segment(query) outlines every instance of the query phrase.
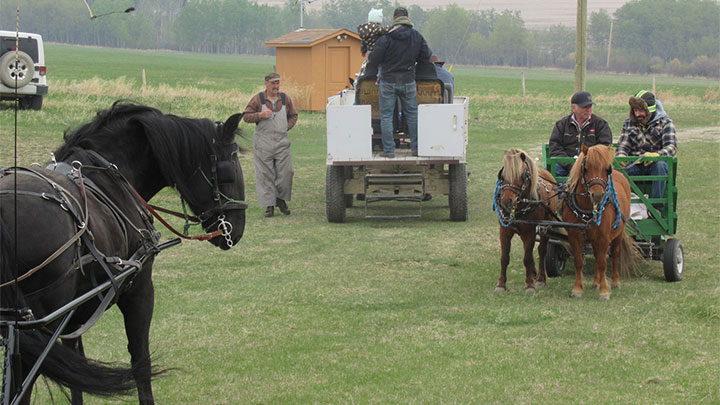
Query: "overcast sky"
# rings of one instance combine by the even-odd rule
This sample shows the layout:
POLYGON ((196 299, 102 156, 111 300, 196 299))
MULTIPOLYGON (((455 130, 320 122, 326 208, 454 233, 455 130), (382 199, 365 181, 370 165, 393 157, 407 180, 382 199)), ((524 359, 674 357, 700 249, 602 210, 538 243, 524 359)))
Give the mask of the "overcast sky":
MULTIPOLYGON (((414 4, 428 9, 454 3, 463 8, 477 10, 492 9, 501 10, 506 9, 519 10, 527 28, 542 28, 560 23, 568 27, 575 27, 576 23, 577 0, 453 0, 449 1, 433 0, 414 0, 406 2, 400 0, 399 4, 414 4)), ((604 8, 611 14, 629 0, 588 0, 588 16, 593 12, 604 8)), ((310 10, 320 9, 325 0, 315 0, 308 4, 306 0, 305 7, 310 10)), ((282 6, 285 0, 256 0, 261 4, 266 4, 282 6)))

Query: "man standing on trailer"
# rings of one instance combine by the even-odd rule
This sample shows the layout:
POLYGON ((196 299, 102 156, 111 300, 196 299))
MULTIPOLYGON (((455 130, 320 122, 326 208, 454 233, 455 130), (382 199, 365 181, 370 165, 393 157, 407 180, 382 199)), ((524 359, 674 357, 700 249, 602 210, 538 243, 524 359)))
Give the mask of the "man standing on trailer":
POLYGON ((417 31, 413 29, 413 25, 405 8, 397 7, 393 15, 393 25, 387 34, 380 37, 375 44, 375 48, 369 55, 367 70, 374 71, 379 66, 382 72, 379 84, 379 100, 381 115, 381 127, 384 156, 390 158, 395 157, 395 146, 393 134, 393 115, 395 110, 396 98, 400 99, 402 106, 402 111, 407 121, 412 155, 417 156, 418 147, 417 140, 418 111, 417 104, 417 90, 415 80, 415 67, 418 62, 428 63, 432 54, 423 36, 417 31))
POLYGON ((292 161, 288 132, 297 122, 298 114, 294 107, 291 99, 286 94, 279 91, 280 83, 280 75, 274 71, 265 76, 265 91, 254 96, 250 101, 245 109, 243 119, 249 123, 256 123, 256 128, 254 134, 254 161, 257 192, 260 206, 266 206, 265 217, 272 217, 274 213, 274 207, 277 206, 283 214, 290 215, 291 212, 286 203, 291 200, 293 174, 292 161))

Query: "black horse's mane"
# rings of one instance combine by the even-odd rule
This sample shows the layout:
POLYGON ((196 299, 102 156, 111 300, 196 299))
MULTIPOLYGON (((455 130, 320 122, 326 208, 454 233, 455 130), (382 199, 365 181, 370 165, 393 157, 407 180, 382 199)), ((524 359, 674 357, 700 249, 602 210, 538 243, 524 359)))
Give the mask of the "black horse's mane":
POLYGON ((155 157, 165 179, 178 188, 212 153, 212 139, 215 129, 214 123, 208 119, 198 119, 181 117, 170 114, 165 114, 156 108, 117 100, 110 108, 98 112, 92 121, 64 134, 65 143, 55 153, 55 158, 59 161, 65 161, 83 150, 93 150, 97 152, 109 149, 122 149, 124 145, 145 141, 155 157))

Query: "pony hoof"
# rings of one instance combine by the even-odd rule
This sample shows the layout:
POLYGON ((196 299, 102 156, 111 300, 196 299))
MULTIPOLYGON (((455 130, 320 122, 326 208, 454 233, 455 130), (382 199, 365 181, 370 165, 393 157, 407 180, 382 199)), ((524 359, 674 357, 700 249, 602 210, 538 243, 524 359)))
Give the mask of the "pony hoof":
POLYGON ((526 294, 534 294, 536 293, 536 289, 531 287, 529 287, 524 290, 526 294))
POLYGON ((571 297, 574 298, 581 298, 583 294, 582 292, 574 291, 571 293, 571 297))
POLYGON ((611 288, 614 289, 620 289, 620 285, 619 283, 617 284, 612 284, 611 288))
POLYGON ((608 293, 604 293, 606 294, 601 294, 599 295, 599 299, 603 301, 609 301, 610 299, 610 294, 608 293))
POLYGON ((537 287, 543 287, 547 284, 543 281, 537 281, 536 284, 537 287))
POLYGON ((505 292, 506 290, 506 288, 502 286, 496 286, 495 289, 496 292, 505 292))
POLYGON ((599 285, 597 284, 593 284, 592 287, 593 290, 599 290, 599 285))

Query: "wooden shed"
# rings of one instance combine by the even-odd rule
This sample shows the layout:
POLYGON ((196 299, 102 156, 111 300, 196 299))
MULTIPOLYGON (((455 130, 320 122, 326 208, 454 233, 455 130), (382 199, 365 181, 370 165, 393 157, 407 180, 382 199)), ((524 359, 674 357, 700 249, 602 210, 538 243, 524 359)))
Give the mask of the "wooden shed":
POLYGON ((357 34, 345 29, 305 29, 292 32, 266 42, 264 46, 276 48, 276 70, 282 76, 281 89, 292 96, 295 107, 301 110, 321 111, 326 109, 327 98, 350 86, 348 78, 355 78, 355 73, 359 72, 364 58, 360 52, 361 40, 357 34))

